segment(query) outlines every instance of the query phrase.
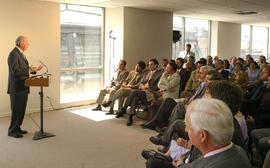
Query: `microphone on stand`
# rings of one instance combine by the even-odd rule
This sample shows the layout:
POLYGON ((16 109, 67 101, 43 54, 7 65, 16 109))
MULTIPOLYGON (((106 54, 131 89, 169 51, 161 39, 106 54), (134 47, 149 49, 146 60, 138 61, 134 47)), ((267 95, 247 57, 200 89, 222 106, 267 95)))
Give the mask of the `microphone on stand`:
POLYGON ((49 76, 48 75, 48 68, 43 62, 39 60, 39 62, 46 68, 46 72, 42 75, 45 77, 49 76))

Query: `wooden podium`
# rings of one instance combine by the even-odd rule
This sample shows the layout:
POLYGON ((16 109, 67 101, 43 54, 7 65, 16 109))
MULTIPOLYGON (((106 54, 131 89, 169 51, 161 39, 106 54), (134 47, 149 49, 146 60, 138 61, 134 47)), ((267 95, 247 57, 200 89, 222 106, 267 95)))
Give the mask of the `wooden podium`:
POLYGON ((40 87, 40 93, 39 91, 40 99, 40 131, 35 132, 35 134, 33 138, 33 140, 37 140, 41 139, 55 136, 55 135, 50 133, 44 132, 43 127, 43 96, 44 98, 43 91, 43 87, 48 87, 49 85, 49 77, 44 78, 42 77, 31 77, 25 80, 25 86, 32 87, 40 87))

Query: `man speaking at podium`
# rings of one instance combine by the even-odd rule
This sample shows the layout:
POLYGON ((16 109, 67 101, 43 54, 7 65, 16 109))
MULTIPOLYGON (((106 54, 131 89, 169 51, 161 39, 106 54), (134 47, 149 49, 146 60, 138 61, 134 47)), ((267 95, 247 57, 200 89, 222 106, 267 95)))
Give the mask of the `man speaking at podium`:
POLYGON ((9 70, 8 83, 8 88, 7 92, 10 96, 11 112, 11 121, 10 126, 8 130, 8 136, 16 138, 20 138, 24 136, 21 134, 25 134, 28 132, 26 131, 21 129, 20 125, 21 126, 23 121, 26 108, 29 91, 29 87, 24 86, 24 83, 25 79, 29 78, 29 73, 34 73, 37 71, 41 70, 43 66, 41 65, 38 67, 29 66, 29 64, 24 54, 23 53, 28 49, 29 45, 28 39, 27 38, 23 36, 19 36, 16 40, 15 42, 16 46, 10 53, 8 57, 8 66, 9 70))

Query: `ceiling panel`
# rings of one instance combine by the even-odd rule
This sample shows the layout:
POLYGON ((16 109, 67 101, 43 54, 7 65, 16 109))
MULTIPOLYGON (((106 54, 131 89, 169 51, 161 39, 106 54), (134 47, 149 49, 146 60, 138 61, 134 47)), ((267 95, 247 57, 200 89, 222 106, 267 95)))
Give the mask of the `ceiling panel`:
POLYGON ((174 13, 175 15, 198 18, 207 19, 218 21, 222 21, 238 23, 263 25, 270 26, 270 0, 42 0, 45 1, 54 1, 60 3, 70 3, 88 5, 92 5, 106 7, 117 7, 121 6, 148 9, 157 10, 170 11, 174 13), (242 16, 240 15, 234 14, 234 11, 252 11, 259 13, 255 15, 246 15, 242 16))

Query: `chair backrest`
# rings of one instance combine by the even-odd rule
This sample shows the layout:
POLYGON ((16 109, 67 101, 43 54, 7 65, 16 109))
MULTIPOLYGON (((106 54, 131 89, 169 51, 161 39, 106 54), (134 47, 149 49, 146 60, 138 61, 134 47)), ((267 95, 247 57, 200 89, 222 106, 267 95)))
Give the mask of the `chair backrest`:
POLYGON ((270 168, 270 150, 269 150, 264 160, 263 168, 270 168))

